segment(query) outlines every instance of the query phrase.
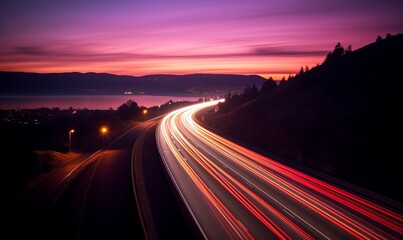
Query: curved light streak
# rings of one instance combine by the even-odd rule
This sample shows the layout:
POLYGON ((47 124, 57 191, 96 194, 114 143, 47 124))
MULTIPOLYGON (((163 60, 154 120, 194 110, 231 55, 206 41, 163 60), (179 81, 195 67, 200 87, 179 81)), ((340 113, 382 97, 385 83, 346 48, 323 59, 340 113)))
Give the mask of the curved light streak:
MULTIPOLYGON (((183 108, 168 114, 161 122, 157 130, 157 141, 166 143, 170 151, 162 150, 161 144, 157 144, 166 166, 170 172, 173 165, 178 167, 188 176, 187 180, 195 187, 202 197, 199 201, 204 201, 209 207, 208 209, 220 224, 215 226, 204 224, 198 225, 207 236, 212 227, 216 231, 222 231, 231 239, 249 239, 258 236, 275 236, 281 239, 299 238, 304 239, 330 239, 334 236, 340 236, 359 239, 401 239, 403 235, 403 218, 401 214, 393 211, 345 190, 318 179, 230 141, 202 127, 195 119, 195 114, 202 109, 214 106, 219 101, 213 101, 183 108), (255 219, 259 226, 254 225, 249 221, 251 217, 255 219), (286 200, 280 200, 277 196, 285 196, 286 200)), ((190 211, 197 202, 189 203, 186 195, 186 189, 177 184, 177 189, 183 193, 182 198, 186 203, 190 211)), ((201 221, 196 213, 193 217, 196 222, 201 221)), ((170 177, 176 182, 174 172, 170 177)))

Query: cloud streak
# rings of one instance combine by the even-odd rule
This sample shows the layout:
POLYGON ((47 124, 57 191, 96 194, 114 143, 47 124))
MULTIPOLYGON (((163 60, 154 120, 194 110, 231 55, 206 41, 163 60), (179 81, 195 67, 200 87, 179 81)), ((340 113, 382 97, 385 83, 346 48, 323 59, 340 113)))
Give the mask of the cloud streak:
POLYGON ((5 1, 0 4, 0 70, 6 71, 11 70, 49 71, 62 70, 76 71, 80 70, 89 71, 106 70, 116 73, 139 75, 155 72, 164 73, 174 72, 179 73, 228 71, 232 73, 260 73, 264 72, 279 74, 293 73, 302 65, 314 65, 322 60, 338 41, 345 45, 351 45, 355 49, 374 41, 377 35, 395 34, 403 31, 403 24, 401 16, 403 9, 403 2, 398 0, 387 0, 383 1, 367 0, 350 1, 346 0, 309 0, 305 1, 293 0, 276 1, 262 0, 239 1, 219 0, 190 1, 182 0, 162 1, 156 0, 140 1, 120 0, 82 1, 74 0, 64 3, 56 4, 49 0, 30 1, 26 0, 17 0, 10 3, 5 1))
POLYGON ((309 47, 305 47, 297 46, 300 48, 289 46, 285 47, 283 46, 259 47, 251 48, 249 51, 236 53, 222 53, 198 54, 190 54, 186 55, 174 54, 140 54, 125 52, 113 52, 109 53, 101 52, 89 52, 82 49, 75 49, 67 48, 64 50, 54 50, 50 48, 49 49, 41 46, 16 46, 10 54, 11 55, 21 56, 22 58, 37 57, 51 57, 57 59, 69 61, 70 60, 80 60, 84 61, 88 60, 109 61, 128 61, 136 59, 209 59, 232 58, 267 57, 274 56, 285 57, 308 56, 323 56, 328 53, 328 51, 313 49, 309 49, 309 47))

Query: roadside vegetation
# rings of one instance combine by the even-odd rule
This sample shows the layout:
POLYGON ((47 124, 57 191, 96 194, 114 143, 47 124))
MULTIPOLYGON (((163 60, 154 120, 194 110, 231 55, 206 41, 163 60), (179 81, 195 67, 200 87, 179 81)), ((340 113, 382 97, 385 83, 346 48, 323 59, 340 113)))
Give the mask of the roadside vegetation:
POLYGON ((400 146, 395 137, 400 138, 403 120, 400 112, 403 95, 403 85, 401 79, 401 57, 403 53, 403 34, 393 35, 388 34, 384 37, 378 36, 374 42, 352 52, 351 46, 345 47, 338 42, 321 64, 311 68, 304 66, 294 75, 289 75, 287 81, 284 77, 278 85, 270 78, 264 82, 260 89, 254 86, 246 87, 242 94, 227 93, 224 103, 219 103, 216 109, 203 116, 203 123, 211 129, 299 164, 346 181, 392 199, 403 202, 403 192, 397 190, 401 181, 401 172, 398 159, 400 146))
POLYGON ((33 109, 0 110, 0 131, 2 135, 2 143, 0 147, 2 158, 2 175, 4 179, 4 190, 7 196, 14 195, 31 181, 43 174, 48 173, 54 169, 64 165, 83 154, 89 154, 98 150, 105 146, 125 131, 141 122, 164 114, 178 108, 195 103, 185 101, 177 102, 169 101, 161 105, 148 108, 139 106, 135 101, 131 100, 121 105, 117 110, 60 109, 56 108, 52 109, 47 108, 33 109), (108 130, 104 132, 100 131, 104 126, 108 130))

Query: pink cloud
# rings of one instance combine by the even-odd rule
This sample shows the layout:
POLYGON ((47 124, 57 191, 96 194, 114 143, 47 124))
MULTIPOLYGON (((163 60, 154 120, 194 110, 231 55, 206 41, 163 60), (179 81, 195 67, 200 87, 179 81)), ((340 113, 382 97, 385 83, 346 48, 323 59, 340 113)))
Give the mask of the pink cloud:
POLYGON ((95 2, 74 0, 64 4, 56 4, 49 0, 30 1, 16 0, 16 4, 1 3, 0 26, 0 70, 37 71, 97 71, 138 75, 160 73, 221 72, 253 74, 284 74, 297 72, 301 65, 313 65, 321 62, 338 41, 347 46, 351 44, 355 49, 374 41, 377 35, 389 32, 393 34, 403 32, 403 22, 401 16, 403 9, 403 2, 394 0, 378 1, 327 1, 311 0, 302 2, 294 0, 276 1, 257 0, 249 1, 206 0, 202 2, 177 1, 118 1, 104 0, 95 2))

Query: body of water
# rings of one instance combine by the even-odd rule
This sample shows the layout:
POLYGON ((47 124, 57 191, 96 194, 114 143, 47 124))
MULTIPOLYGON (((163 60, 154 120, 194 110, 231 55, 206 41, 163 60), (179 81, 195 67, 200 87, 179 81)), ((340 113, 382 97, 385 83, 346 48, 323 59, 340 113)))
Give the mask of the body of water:
POLYGON ((149 107, 161 105, 171 100, 175 102, 178 101, 197 101, 199 97, 162 96, 143 95, 76 95, 72 96, 0 96, 0 109, 6 110, 9 109, 33 109, 45 107, 46 108, 54 108, 67 109, 71 107, 75 109, 95 109, 106 110, 111 108, 116 110, 121 105, 129 100, 137 102, 139 106, 149 107))

